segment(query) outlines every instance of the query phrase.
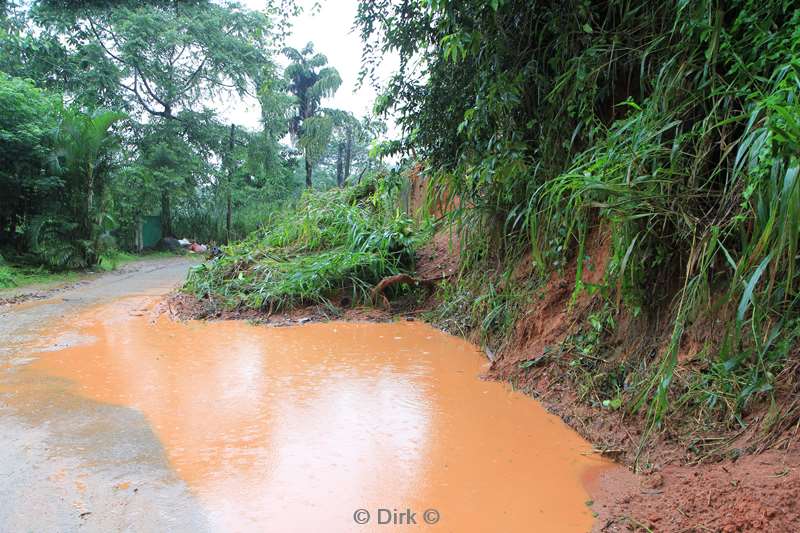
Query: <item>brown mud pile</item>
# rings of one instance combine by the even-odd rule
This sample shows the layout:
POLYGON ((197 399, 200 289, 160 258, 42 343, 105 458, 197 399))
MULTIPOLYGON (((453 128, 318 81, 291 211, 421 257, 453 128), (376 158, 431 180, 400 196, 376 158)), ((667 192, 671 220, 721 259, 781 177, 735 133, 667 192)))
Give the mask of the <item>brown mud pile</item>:
POLYGON ((284 326, 332 320, 382 322, 391 320, 397 313, 396 309, 390 311, 374 307, 364 306, 348 307, 349 303, 343 303, 341 298, 334 299, 332 307, 317 305, 296 308, 280 312, 270 313, 264 311, 242 307, 228 308, 212 298, 199 299, 190 294, 174 292, 159 305, 158 311, 176 320, 247 320, 256 323, 277 326, 284 326))
POLYGON ((800 450, 796 445, 788 451, 772 450, 756 455, 744 456, 736 461, 728 460, 718 463, 693 466, 670 464, 647 476, 635 476, 629 472, 611 471, 601 474, 589 487, 597 500, 593 508, 600 515, 593 531, 604 532, 637 530, 641 531, 692 532, 708 531, 729 533, 758 531, 769 532, 796 532, 800 529, 800 450))

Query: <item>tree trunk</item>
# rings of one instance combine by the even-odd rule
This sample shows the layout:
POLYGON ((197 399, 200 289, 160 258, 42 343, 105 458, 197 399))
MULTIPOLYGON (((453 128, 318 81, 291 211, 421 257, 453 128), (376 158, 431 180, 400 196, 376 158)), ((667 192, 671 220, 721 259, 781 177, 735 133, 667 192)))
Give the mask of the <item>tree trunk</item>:
POLYGON ((94 177, 92 169, 88 168, 87 179, 86 204, 86 211, 84 221, 84 238, 90 241, 93 237, 92 233, 92 216, 94 193, 94 177))
POLYGON ((384 293, 387 288, 396 284, 407 284, 415 286, 424 285, 428 290, 429 295, 433 293, 435 283, 446 279, 454 275, 451 273, 442 275, 432 278, 416 278, 407 274, 399 274, 383 278, 378 284, 373 287, 371 294, 373 302, 378 302, 378 297, 381 297, 383 305, 387 310, 391 308, 389 300, 384 293))
POLYGON ((161 215, 162 237, 172 236, 171 216, 170 209, 170 198, 168 189, 162 189, 161 204, 161 215))
POLYGON ((17 237, 17 214, 12 214, 8 217, 0 220, 0 243, 4 243, 15 244, 17 237))
POLYGON ((229 187, 227 194, 227 202, 226 225, 226 244, 230 243, 231 237, 232 206, 231 191, 229 187))
POLYGON ((351 171, 352 150, 353 142, 353 133, 351 128, 347 128, 346 143, 345 155, 344 166, 344 180, 349 179, 351 171))
POLYGON ((306 183, 307 188, 313 188, 312 177, 312 166, 307 156, 306 155, 305 161, 306 183))
POLYGON ((135 250, 140 253, 144 249, 143 242, 143 221, 141 216, 137 215, 136 220, 134 234, 135 245, 135 250))
POLYGON ((338 145, 337 162, 336 166, 337 180, 337 184, 340 188, 344 186, 344 173, 343 165, 344 145, 341 141, 338 145))
POLYGON ((232 192, 234 169, 234 160, 233 156, 235 127, 232 123, 231 126, 229 144, 229 162, 228 175, 227 198, 226 227, 226 243, 230 243, 231 237, 232 205, 232 192))

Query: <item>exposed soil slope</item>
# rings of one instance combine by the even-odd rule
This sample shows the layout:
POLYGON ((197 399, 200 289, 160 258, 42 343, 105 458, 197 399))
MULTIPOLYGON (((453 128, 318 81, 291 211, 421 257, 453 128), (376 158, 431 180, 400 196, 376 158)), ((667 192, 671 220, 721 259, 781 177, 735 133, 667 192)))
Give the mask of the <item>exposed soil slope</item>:
MULTIPOLYGON (((571 355, 550 350, 575 333, 598 302, 586 293, 573 297, 577 269, 572 265, 561 275, 553 274, 540 293, 532 296, 530 305, 517 322, 514 334, 491 367, 488 378, 510 381, 541 401, 593 444, 597 451, 639 471, 609 471, 590 482, 595 499, 593 509, 598 515, 595 531, 715 531, 728 532, 761 531, 800 531, 800 447, 797 440, 798 426, 788 427, 768 451, 738 457, 739 452, 764 449, 755 443, 759 437, 755 432, 744 432, 735 440, 727 434, 723 440, 732 444, 726 451, 735 458, 714 463, 713 457, 688 452, 682 439, 669 430, 650 436, 644 448, 641 437, 646 427, 644 417, 597 407, 599 398, 579 398, 578 386, 564 370, 569 367, 571 355), (529 361, 542 361, 527 367, 529 361)), ((659 345, 665 343, 669 333, 655 328, 639 330, 623 317, 616 342, 618 354, 636 352, 639 344, 659 345)), ((592 264, 584 270, 583 281, 593 284, 601 282, 609 260, 609 235, 599 232, 588 240, 587 252, 592 264)), ((681 364, 692 364, 690 354, 700 332, 690 332, 681 350, 681 364)), ((750 419, 762 417, 765 406, 750 419)))

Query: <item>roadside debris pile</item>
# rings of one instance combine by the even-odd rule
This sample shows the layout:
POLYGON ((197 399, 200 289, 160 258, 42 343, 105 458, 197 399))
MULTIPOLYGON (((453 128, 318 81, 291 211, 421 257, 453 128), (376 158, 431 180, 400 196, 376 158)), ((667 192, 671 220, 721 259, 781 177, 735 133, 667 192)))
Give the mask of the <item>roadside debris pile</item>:
POLYGON ((401 186, 401 177, 395 176, 368 179, 353 187, 322 192, 306 192, 294 208, 279 214, 243 241, 222 248, 220 257, 192 269, 185 288, 199 298, 215 298, 228 308, 248 308, 272 312, 307 304, 329 304, 334 300, 346 305, 372 300, 371 288, 383 278, 413 271, 415 250, 420 241, 414 222, 396 209, 401 186))
POLYGON ((198 243, 194 241, 185 238, 179 239, 172 237, 164 237, 159 243, 158 247, 165 250, 174 251, 184 250, 191 253, 206 253, 211 249, 217 247, 198 243))

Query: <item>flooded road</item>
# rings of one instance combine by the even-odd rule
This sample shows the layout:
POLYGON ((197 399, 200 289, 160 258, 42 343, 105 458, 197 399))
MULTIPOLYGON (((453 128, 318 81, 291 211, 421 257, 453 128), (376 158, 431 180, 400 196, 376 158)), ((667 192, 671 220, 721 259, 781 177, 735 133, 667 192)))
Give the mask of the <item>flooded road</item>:
MULTIPOLYGON (((589 531, 593 520, 584 481, 605 463, 590 454, 590 446, 537 403, 503 385, 478 379, 486 360, 472 345, 418 322, 313 324, 274 329, 240 322, 177 323, 153 314, 157 291, 147 291, 93 305, 39 329, 41 336, 17 344, 0 364, 4 424, 18 426, 13 434, 29 440, 30 449, 15 460, 39 461, 23 481, 48 490, 68 487, 67 510, 54 510, 52 519, 0 510, 0 524, 39 530, 50 523, 60 530, 363 531, 589 531), (64 427, 63 413, 67 411, 74 426, 64 427), (411 518, 417 525, 399 525, 411 518)), ((26 505, 24 499, 0 477, 0 506, 26 505)))

